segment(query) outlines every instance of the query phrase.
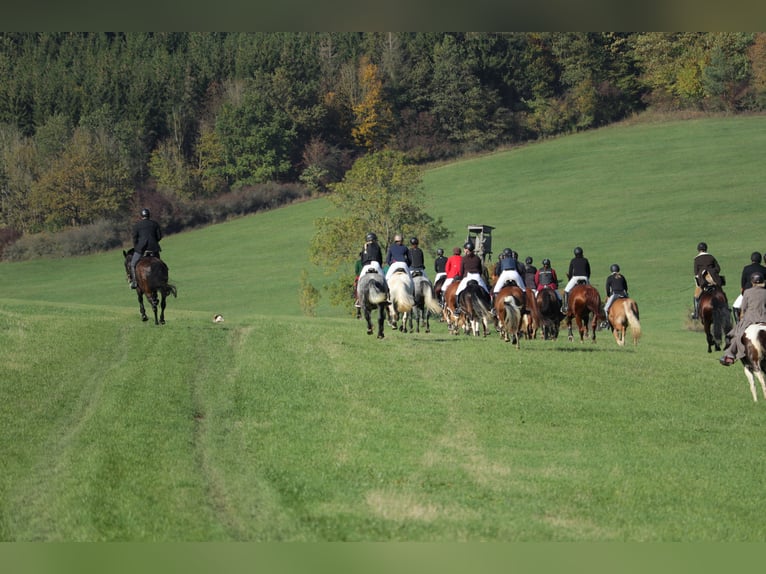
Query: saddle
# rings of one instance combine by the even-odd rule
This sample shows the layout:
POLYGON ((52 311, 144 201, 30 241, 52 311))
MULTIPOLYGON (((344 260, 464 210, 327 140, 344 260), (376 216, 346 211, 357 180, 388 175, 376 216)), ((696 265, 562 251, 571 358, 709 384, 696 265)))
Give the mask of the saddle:
POLYGON ((413 278, 416 277, 423 276, 423 271, 419 269, 415 270, 411 270, 411 274, 413 278))
POLYGON ((159 252, 151 251, 152 250, 147 250, 143 252, 141 256, 144 257, 153 257, 160 258, 160 256, 159 252))

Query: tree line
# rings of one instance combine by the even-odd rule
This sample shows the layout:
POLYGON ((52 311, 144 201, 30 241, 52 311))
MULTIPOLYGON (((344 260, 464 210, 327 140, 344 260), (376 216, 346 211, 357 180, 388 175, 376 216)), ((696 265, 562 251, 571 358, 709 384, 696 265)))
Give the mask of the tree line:
POLYGON ((188 211, 266 186, 287 186, 292 198, 298 185, 310 194, 321 193, 342 179, 357 158, 374 151, 397 150, 412 164, 448 159, 458 155, 606 125, 645 110, 760 111, 766 107, 766 33, 10 33, 0 35, 0 238, 56 231, 130 218, 138 202, 164 205, 163 213, 188 211))

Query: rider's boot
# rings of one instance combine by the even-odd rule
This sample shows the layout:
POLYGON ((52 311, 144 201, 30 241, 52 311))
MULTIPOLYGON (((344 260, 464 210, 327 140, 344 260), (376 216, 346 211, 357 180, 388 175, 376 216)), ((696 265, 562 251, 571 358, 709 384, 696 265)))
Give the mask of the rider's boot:
POLYGON ((563 313, 567 313, 568 309, 568 292, 565 291, 563 295, 563 301, 561 309, 562 314, 563 313))
POLYGON ((698 297, 694 297, 694 302, 693 313, 691 317, 691 318, 695 320, 699 319, 699 299, 698 297))
POLYGON ((131 279, 130 288, 132 289, 136 289, 137 287, 135 268, 135 267, 131 265, 131 279))
POLYGON ((739 323, 740 319, 741 309, 734 307, 732 308, 735 321, 735 323, 739 323))

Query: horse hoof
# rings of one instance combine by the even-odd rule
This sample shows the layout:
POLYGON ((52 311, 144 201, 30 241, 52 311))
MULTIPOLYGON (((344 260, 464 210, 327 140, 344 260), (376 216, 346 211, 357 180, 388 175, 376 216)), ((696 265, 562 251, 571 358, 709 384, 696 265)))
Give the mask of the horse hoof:
POLYGON ((368 330, 367 333, 368 335, 372 335, 373 332, 372 329, 368 330))
POLYGON ((143 323, 144 322, 148 321, 148 317, 147 316, 143 316, 142 319, 143 323))
POLYGON ((160 323, 161 325, 165 325, 166 324, 165 320, 161 320, 160 323))
POLYGON ((379 339, 383 339, 384 337, 384 336, 382 333, 378 335, 377 338, 379 339))

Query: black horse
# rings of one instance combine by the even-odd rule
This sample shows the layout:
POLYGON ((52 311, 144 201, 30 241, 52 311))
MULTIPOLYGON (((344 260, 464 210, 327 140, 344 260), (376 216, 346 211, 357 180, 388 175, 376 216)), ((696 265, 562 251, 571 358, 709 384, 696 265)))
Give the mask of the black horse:
POLYGON ((706 337, 708 353, 712 352, 712 348, 715 347, 716 351, 721 351, 725 336, 732 328, 731 318, 731 313, 728 304, 728 300, 723 290, 718 285, 709 285, 704 287, 699 299, 699 314, 704 330, 706 337))
POLYGON ((561 311, 561 304, 553 289, 548 288, 544 288, 539 290, 536 297, 541 321, 540 320, 544 340, 556 340, 559 334, 561 321, 566 317, 561 311))
MULTIPOLYGON (((135 268, 136 290, 140 308, 140 312, 143 322, 148 320, 145 310, 143 299, 145 294, 148 298, 154 312, 155 324, 165 324, 164 312, 166 307, 166 297, 170 294, 177 298, 177 288, 168 282, 168 267, 160 258, 153 255, 143 255, 137 263, 135 268), (158 303, 161 309, 158 319, 158 303), (162 299, 157 299, 159 294, 162 299)), ((123 250, 125 268, 129 283, 131 280, 130 267, 134 252, 132 248, 127 252, 123 250)))

